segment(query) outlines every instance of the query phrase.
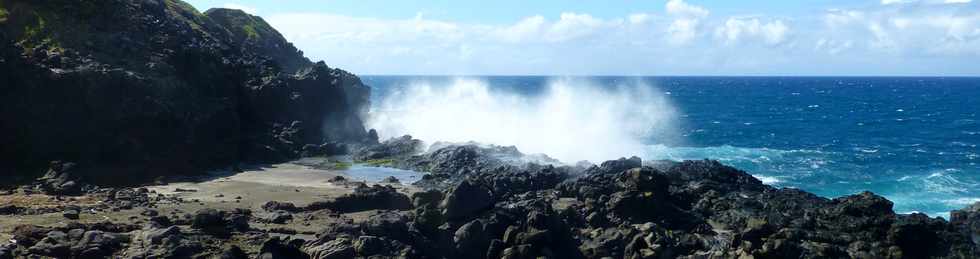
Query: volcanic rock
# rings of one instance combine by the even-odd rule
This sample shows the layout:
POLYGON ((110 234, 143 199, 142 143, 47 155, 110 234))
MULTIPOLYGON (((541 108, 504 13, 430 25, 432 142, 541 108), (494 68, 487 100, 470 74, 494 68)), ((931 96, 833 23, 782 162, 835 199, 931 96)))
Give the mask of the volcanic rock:
POLYGON ((494 204, 493 195, 489 189, 481 185, 473 183, 469 181, 463 181, 449 191, 442 203, 443 212, 449 220, 461 220, 473 217, 478 213, 485 211, 491 208, 494 204))

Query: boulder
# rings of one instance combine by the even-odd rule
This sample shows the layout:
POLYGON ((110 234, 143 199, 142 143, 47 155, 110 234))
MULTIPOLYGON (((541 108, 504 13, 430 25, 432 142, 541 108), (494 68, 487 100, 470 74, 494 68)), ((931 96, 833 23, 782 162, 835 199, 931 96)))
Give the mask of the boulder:
POLYGON ((621 158, 617 160, 612 160, 601 163, 599 167, 595 169, 597 173, 620 173, 629 169, 637 168, 642 166, 642 160, 638 157, 634 156, 629 158, 621 158))
POLYGON ((376 255, 384 253, 387 245, 387 243, 384 239, 374 236, 360 236, 354 243, 354 248, 357 254, 361 256, 369 256, 376 255))
POLYGON ((281 210, 279 211, 269 212, 262 215, 259 219, 264 222, 272 224, 285 224, 289 221, 293 219, 293 215, 287 211, 281 210))
POLYGON ((375 185, 370 187, 366 186, 360 186, 356 188, 353 193, 341 196, 331 201, 317 202, 311 204, 304 209, 311 211, 326 209, 342 213, 346 213, 377 209, 388 210, 406 210, 412 208, 411 200, 404 194, 398 192, 395 188, 388 186, 375 185))
POLYGON ((409 218, 402 213, 391 211, 385 211, 369 216, 365 222, 361 224, 361 230, 363 234, 374 236, 382 236, 397 240, 408 240, 411 235, 409 228, 409 218))
POLYGON ((412 194, 412 203, 415 208, 436 208, 443 199, 443 192, 435 189, 429 189, 423 191, 417 192, 412 194))
MULTIPOLYGON (((296 239, 291 240, 287 239, 281 239, 278 237, 272 237, 263 242, 262 246, 261 246, 258 258, 263 259, 276 259, 311 258, 299 248, 303 241, 296 239)), ((316 258, 318 257, 311 257, 316 258)))
POLYGON ((79 240, 75 242, 71 249, 77 258, 104 258, 111 257, 115 252, 121 248, 123 239, 118 234, 102 232, 104 231, 92 230, 94 231, 86 231, 79 240))
POLYGON ((299 211, 299 208, 292 203, 286 202, 273 201, 269 201, 262 206, 263 209, 270 212, 278 211, 297 212, 299 211))
POLYGON ((485 231, 483 222, 479 220, 475 220, 465 224, 455 231, 453 238, 455 248, 460 258, 478 258, 486 254, 490 244, 490 238, 485 231))
POLYGON ((79 215, 79 209, 77 208, 68 208, 62 212, 63 217, 64 217, 71 220, 78 220, 80 216, 79 215))
POLYGON ((489 189, 481 185, 467 181, 463 181, 449 191, 442 203, 443 213, 449 220, 464 220, 472 217, 479 213, 489 209, 494 205, 493 195, 489 189))
POLYGON ((205 208, 197 211, 193 216, 190 227, 214 234, 227 234, 234 231, 247 231, 249 228, 248 219, 251 215, 250 211, 242 209, 228 210, 218 210, 209 208, 205 208))
POLYGON ((71 241, 66 233, 59 231, 52 231, 47 233, 46 237, 45 237, 28 249, 30 253, 49 257, 60 258, 66 258, 70 256, 71 252, 71 241))
POLYGON ((308 243, 304 245, 303 250, 310 255, 310 258, 319 259, 341 259, 354 258, 356 254, 356 250, 351 239, 344 237, 328 241, 308 243))
POLYGON ((219 259, 247 259, 249 258, 247 254, 238 246, 236 245, 232 245, 223 251, 219 257, 219 259))
POLYGON ((396 184, 400 184, 400 180, 393 176, 390 176, 386 177, 379 182, 383 183, 396 184))
POLYGON ((80 195, 83 187, 79 182, 79 178, 75 173, 76 164, 70 162, 52 161, 45 175, 36 180, 37 185, 42 192, 54 195, 80 195))
POLYGON ((418 153, 422 147, 422 143, 419 139, 414 139, 409 134, 401 137, 389 139, 377 145, 372 145, 361 149, 355 152, 354 159, 360 161, 367 161, 379 159, 385 159, 409 156, 418 153))

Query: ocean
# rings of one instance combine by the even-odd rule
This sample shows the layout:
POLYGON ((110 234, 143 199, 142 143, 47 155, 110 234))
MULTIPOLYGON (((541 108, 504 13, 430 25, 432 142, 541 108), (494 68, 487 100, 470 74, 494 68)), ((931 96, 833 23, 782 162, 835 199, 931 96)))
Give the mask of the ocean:
POLYGON ((980 78, 900 77, 549 77, 527 76, 455 77, 429 76, 364 76, 362 81, 373 87, 369 126, 378 129, 383 137, 411 134, 429 143, 440 141, 473 141, 502 145, 514 145, 526 153, 544 153, 571 164, 583 159, 595 163, 624 156, 635 155, 648 160, 714 159, 746 171, 773 186, 797 188, 831 198, 869 190, 893 200, 897 213, 919 212, 948 218, 949 211, 980 201, 980 90, 980 78))

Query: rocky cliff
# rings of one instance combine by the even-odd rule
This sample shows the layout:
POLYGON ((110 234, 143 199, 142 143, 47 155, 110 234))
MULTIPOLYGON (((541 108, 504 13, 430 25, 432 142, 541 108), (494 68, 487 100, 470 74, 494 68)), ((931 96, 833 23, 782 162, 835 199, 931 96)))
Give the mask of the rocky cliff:
POLYGON ((74 161, 89 175, 108 176, 145 176, 193 173, 209 168, 224 167, 241 162, 263 162, 295 158, 303 153, 331 151, 325 143, 372 141, 363 127, 360 115, 367 103, 370 89, 351 73, 309 60, 262 19, 237 10, 217 9, 201 13, 180 0, 33 1, 21 0, 0 0, 0 168, 0 173, 27 179, 36 175, 53 160, 74 161))

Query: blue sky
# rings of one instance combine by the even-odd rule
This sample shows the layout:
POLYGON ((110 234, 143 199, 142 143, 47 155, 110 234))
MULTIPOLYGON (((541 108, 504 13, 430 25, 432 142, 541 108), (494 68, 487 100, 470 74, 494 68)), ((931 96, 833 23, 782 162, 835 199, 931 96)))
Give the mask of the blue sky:
POLYGON ((239 8, 263 17, 312 58, 360 74, 513 75, 916 75, 980 76, 980 66, 974 64, 980 57, 980 3, 969 0, 901 0, 699 1, 695 0, 545 1, 463 1, 301 0, 279 1, 195 0, 189 2, 202 11, 214 7, 239 8))

